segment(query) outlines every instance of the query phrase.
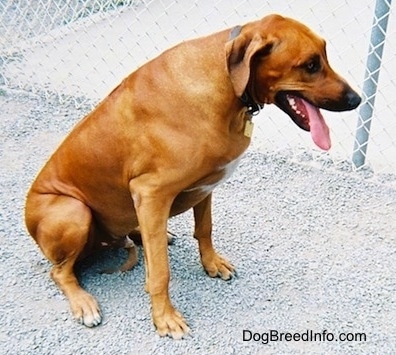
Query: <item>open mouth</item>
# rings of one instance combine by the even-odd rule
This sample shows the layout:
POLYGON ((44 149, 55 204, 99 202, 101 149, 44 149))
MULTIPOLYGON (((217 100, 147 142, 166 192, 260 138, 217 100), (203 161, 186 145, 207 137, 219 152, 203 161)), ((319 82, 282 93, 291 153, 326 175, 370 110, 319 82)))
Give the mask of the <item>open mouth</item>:
POLYGON ((329 150, 331 146, 330 131, 318 107, 313 105, 296 92, 291 92, 281 91, 276 94, 275 99, 276 105, 291 117, 294 122, 302 129, 306 131, 310 131, 314 143, 320 148, 324 150, 329 150))

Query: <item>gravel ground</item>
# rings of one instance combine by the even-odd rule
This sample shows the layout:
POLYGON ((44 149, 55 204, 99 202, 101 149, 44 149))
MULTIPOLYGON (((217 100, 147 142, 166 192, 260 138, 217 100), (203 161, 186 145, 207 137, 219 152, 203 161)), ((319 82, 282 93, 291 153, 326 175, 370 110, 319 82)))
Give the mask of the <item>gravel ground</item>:
POLYGON ((396 315, 395 282, 396 252, 395 234, 396 180, 393 175, 379 176, 366 171, 359 173, 349 171, 348 163, 337 168, 325 161, 313 162, 308 151, 297 155, 287 151, 276 153, 248 152, 236 173, 215 192, 214 231, 216 248, 235 264, 239 276, 230 282, 208 278, 200 266, 196 243, 192 237, 192 214, 188 213, 170 220, 170 230, 177 235, 174 244, 169 247, 172 276, 170 288, 174 304, 186 317, 192 329, 192 336, 185 340, 175 341, 157 336, 150 320, 149 297, 143 290, 144 274, 141 252, 139 263, 131 272, 108 275, 98 273, 107 267, 123 263, 124 251, 106 252, 81 264, 78 273, 82 285, 98 298, 104 314, 104 323, 95 329, 83 328, 72 319, 66 300, 47 275, 51 267, 26 232, 23 220, 24 196, 36 173, 60 141, 89 107, 85 105, 79 109, 66 101, 62 106, 54 99, 45 100, 38 95, 4 89, 0 91, 1 134, 0 145, 1 199, 0 234, 0 328, 0 354, 317 354, 396 354, 396 315), (283 341, 265 343, 265 334, 271 330, 287 333, 325 332, 334 334, 335 341, 283 341), (336 341, 339 333, 366 333, 366 341, 336 341), (256 341, 244 341, 243 330, 254 332, 256 341))

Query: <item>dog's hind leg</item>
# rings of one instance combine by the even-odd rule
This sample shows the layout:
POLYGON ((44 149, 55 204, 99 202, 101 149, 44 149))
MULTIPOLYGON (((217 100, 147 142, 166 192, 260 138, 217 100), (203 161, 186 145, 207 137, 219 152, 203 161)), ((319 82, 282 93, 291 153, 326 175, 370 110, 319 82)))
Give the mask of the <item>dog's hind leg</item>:
POLYGON ((119 269, 121 272, 125 272, 131 270, 137 263, 138 262, 137 249, 135 245, 131 246, 126 248, 128 255, 127 259, 124 263, 119 269))
POLYGON ((122 239, 123 245, 122 247, 126 250, 128 254, 127 259, 122 265, 121 267, 117 268, 112 268, 101 271, 101 273, 110 274, 117 272, 117 271, 124 272, 130 271, 136 265, 138 261, 138 257, 137 248, 135 244, 129 237, 130 236, 125 236, 123 240, 122 239))
POLYGON ((45 255, 54 265, 51 271, 52 278, 68 299, 74 317, 81 323, 89 327, 98 325, 101 321, 101 315, 98 304, 94 297, 83 289, 79 284, 74 271, 74 265, 87 243, 91 231, 92 217, 91 210, 83 202, 71 197, 62 195, 40 194, 32 192, 28 195, 26 206, 26 223, 29 231, 40 247, 45 255))
MULTIPOLYGON (((142 245, 142 241, 140 227, 136 227, 132 232, 128 234, 128 237, 137 245, 142 245)), ((171 232, 168 229, 167 233, 168 245, 172 245, 174 241, 175 234, 171 232)))
POLYGON ((195 229, 194 236, 198 241, 202 265, 209 276, 214 277, 220 276, 222 279, 227 280, 231 279, 235 271, 234 267, 214 250, 212 240, 212 228, 211 205, 211 194, 195 206, 194 209, 195 229))

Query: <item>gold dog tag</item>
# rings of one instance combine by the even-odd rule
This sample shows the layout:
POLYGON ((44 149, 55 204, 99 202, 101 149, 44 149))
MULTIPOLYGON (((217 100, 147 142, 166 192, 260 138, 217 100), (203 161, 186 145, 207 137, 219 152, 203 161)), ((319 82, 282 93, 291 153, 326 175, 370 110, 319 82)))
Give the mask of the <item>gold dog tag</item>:
POLYGON ((251 138, 252 136, 252 135, 254 124, 249 118, 245 123, 244 134, 246 137, 251 138))

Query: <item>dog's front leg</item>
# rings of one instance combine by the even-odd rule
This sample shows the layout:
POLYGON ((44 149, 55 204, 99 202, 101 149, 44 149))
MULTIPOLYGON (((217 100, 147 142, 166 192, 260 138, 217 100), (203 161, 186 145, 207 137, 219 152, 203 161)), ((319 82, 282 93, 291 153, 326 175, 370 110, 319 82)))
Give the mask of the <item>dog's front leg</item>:
POLYGON ((206 198, 194 207, 195 231, 194 236, 198 241, 202 264, 207 273, 212 277, 220 276, 223 280, 229 280, 233 275, 235 270, 233 266, 216 252, 213 247, 212 238, 212 228, 211 205, 211 193, 206 198))
POLYGON ((146 278, 146 290, 151 296, 152 314, 153 322, 157 329, 158 333, 162 336, 170 335, 175 339, 180 339, 190 331, 183 316, 173 307, 169 297, 168 287, 170 276, 168 257, 167 219, 168 220, 173 197, 160 194, 152 194, 145 191, 141 193, 137 192, 136 189, 131 189, 142 237, 143 247, 145 256, 146 278))

